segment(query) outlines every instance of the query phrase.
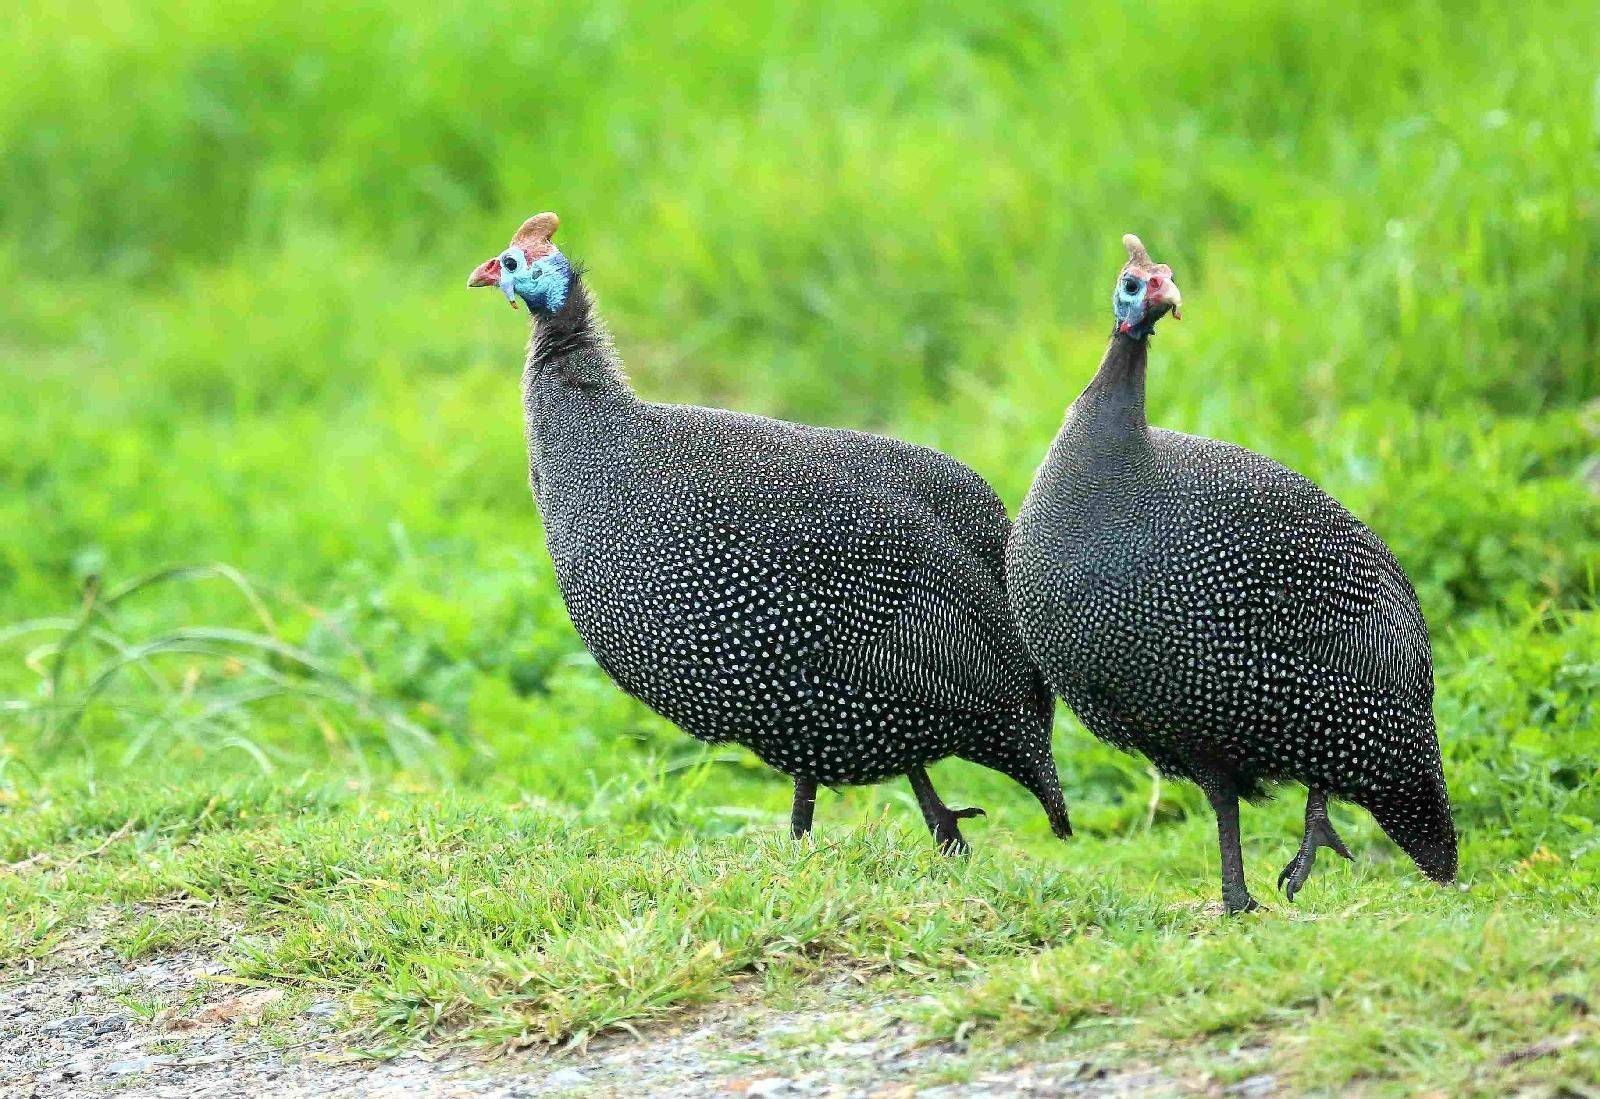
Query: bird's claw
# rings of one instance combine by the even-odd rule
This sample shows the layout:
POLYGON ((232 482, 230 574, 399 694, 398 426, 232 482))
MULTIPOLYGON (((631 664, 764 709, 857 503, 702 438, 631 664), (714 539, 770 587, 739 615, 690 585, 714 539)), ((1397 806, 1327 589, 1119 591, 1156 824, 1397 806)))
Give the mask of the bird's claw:
POLYGON ((1304 884, 1310 873, 1311 861, 1307 850, 1303 849, 1280 873, 1277 882, 1278 889, 1284 893, 1286 900, 1292 903, 1296 894, 1304 884))
POLYGON ((1325 819, 1317 819, 1309 824, 1302 848, 1313 852, 1317 846, 1329 848, 1346 859, 1353 861, 1353 856, 1330 822, 1325 819))
POLYGON ((1278 875, 1278 887, 1284 894, 1287 900, 1292 903, 1296 894, 1306 882, 1312 869, 1317 849, 1321 847, 1329 848, 1347 860, 1354 861, 1353 856, 1339 835, 1327 820, 1319 819, 1309 822, 1301 845, 1297 853, 1278 875))
POLYGON ((1230 916, 1251 912, 1267 910, 1252 897, 1247 891, 1241 896, 1224 895, 1224 907, 1225 915, 1230 916))
POLYGON ((970 852, 970 847, 960 833, 958 825, 959 820, 986 815, 985 811, 980 808, 944 809, 933 831, 940 851, 946 855, 963 856, 970 852))

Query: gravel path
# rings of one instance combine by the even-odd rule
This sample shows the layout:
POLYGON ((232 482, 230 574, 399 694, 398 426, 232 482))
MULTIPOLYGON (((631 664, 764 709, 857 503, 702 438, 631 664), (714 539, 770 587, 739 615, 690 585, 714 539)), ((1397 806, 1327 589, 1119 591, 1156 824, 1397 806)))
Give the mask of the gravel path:
MULTIPOLYGON (((1154 1069, 1105 1070, 1081 1061, 1050 1059, 1048 1045, 1027 1051, 1033 1063, 978 1071, 965 1083, 938 1084, 939 1075, 962 1057, 950 1047, 920 1043, 902 1023, 874 1024, 871 1013, 835 1000, 804 1013, 771 1011, 749 1002, 724 1003, 685 1022, 595 1042, 580 1053, 514 1054, 481 1061, 462 1051, 425 1047, 383 1062, 358 1056, 334 1038, 334 1004, 221 982, 222 966, 200 954, 178 954, 132 965, 98 953, 48 970, 0 977, 0 1095, 46 1099, 100 1096, 200 1097, 445 1096, 479 1099, 571 1095, 800 1097, 1050 1095, 1072 1096, 1173 1095, 1184 1091, 1154 1069)), ((1270 1094, 1271 1079, 1257 1078, 1246 1094, 1270 1094)))

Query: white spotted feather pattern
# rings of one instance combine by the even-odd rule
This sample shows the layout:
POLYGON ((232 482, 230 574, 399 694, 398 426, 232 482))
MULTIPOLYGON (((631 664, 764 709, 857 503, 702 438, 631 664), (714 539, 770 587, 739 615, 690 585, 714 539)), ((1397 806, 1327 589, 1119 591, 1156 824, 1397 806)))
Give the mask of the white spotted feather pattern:
POLYGON ((743 744, 785 775, 830 785, 878 782, 954 754, 1003 771, 1040 796, 1058 833, 1069 831, 1049 742, 1053 702, 1011 619, 1003 588, 1004 550, 1009 524, 1002 502, 976 473, 937 451, 862 432, 816 428, 722 410, 642 402, 630 390, 580 279, 558 316, 537 317, 523 382, 531 477, 560 587, 574 625, 599 664, 626 691, 700 740, 743 744))
MULTIPOLYGON (((1009 599, 1023 636, 1054 688, 1095 735, 1123 749, 1140 752, 1168 775, 1193 779, 1227 812, 1227 799, 1258 795, 1264 782, 1291 778, 1312 788, 1317 813, 1326 794, 1363 805, 1429 875, 1448 881, 1456 871, 1456 845, 1432 711, 1433 677, 1427 629, 1412 586, 1384 542, 1315 484, 1268 458, 1231 444, 1148 427, 1143 413, 1147 338, 1116 334, 1095 379, 1071 409, 1038 473, 1011 535, 1007 559, 1009 599)), ((1240 877, 1229 908, 1253 907, 1240 877)))

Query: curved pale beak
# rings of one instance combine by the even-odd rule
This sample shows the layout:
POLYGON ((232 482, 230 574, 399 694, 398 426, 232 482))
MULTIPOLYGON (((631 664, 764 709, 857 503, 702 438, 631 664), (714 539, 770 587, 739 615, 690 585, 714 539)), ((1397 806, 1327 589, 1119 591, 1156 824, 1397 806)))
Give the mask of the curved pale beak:
POLYGON ((476 287, 498 285, 502 274, 499 259, 495 257, 479 265, 469 277, 468 287, 476 287))
POLYGON ((1181 311, 1182 297, 1179 288, 1170 274, 1154 274, 1148 278, 1146 290, 1146 303, 1148 308, 1169 310, 1175 320, 1181 320, 1181 311))
POLYGON ((517 307, 517 294, 510 285, 502 283, 502 268, 498 257, 489 260, 478 266, 469 277, 468 287, 498 286, 504 294, 508 302, 515 311, 517 307))

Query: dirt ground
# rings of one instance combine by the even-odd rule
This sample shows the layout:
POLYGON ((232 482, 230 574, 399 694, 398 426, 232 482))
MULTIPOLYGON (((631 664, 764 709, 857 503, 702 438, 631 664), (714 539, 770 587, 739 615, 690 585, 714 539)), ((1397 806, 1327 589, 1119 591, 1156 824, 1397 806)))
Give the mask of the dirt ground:
MULTIPOLYGON (((0 1094, 9 1097, 149 1096, 154 1097, 448 1096, 481 1099, 562 1095, 695 1096, 1079 1096, 1176 1095, 1190 1090, 1150 1067, 1103 1067, 1080 1059, 1053 1058, 1048 1044, 976 1064, 952 1047, 921 1042, 902 1023, 874 1023, 872 1010, 822 999, 814 1010, 779 1012, 735 1000, 678 1023, 591 1042, 584 1050, 523 1052, 484 1056, 448 1047, 419 1046, 388 1058, 351 1048, 338 1036, 336 1004, 228 982, 222 967, 201 954, 177 954, 130 964, 98 950, 30 972, 13 972, 0 979, 0 1094)), ((1236 1094, 1265 1095, 1275 1091, 1271 1077, 1254 1077, 1228 1089, 1236 1094)))

